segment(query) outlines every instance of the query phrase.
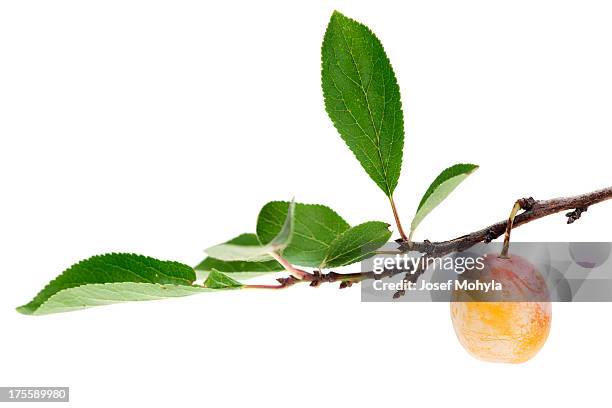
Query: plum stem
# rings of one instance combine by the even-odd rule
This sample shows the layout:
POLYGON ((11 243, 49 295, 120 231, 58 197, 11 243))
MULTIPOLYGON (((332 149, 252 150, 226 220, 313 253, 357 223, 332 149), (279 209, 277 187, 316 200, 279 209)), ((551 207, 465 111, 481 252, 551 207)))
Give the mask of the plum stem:
POLYGON ((506 228, 505 232, 504 241, 501 253, 500 252, 499 258, 509 259, 508 253, 509 249, 511 232, 513 227, 515 217, 518 212, 522 207, 521 200, 517 200, 513 206, 508 219, 506 228))

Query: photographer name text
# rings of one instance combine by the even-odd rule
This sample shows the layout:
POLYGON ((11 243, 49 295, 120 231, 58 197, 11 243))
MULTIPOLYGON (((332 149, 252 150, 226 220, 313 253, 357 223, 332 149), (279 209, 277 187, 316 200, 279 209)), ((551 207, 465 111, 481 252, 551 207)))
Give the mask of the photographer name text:
POLYGON ((501 283, 495 280, 487 281, 486 282, 477 280, 472 281, 462 280, 455 280, 451 279, 445 282, 431 282, 423 280, 418 282, 403 281, 399 282, 384 282, 380 280, 376 280, 373 285, 375 290, 384 291, 397 291, 401 290, 410 291, 441 291, 462 290, 488 292, 498 291, 502 291, 503 287, 501 283))

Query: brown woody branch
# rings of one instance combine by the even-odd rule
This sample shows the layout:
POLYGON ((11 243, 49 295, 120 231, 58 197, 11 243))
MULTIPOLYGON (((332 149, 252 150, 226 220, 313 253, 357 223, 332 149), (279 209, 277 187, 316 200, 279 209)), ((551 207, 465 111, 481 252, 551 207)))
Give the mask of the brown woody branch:
MULTIPOLYGON (((543 217, 564 211, 573 210, 565 216, 568 216, 568 225, 578 219, 583 212, 590 206, 612 198, 612 186, 595 192, 569 197, 564 197, 547 200, 535 200, 531 198, 519 200, 524 211, 515 217, 513 228, 517 227, 543 217)), ((480 242, 490 242, 499 237, 505 232, 508 220, 504 220, 474 232, 448 241, 434 242, 414 242, 409 245, 399 242, 404 248, 435 256, 441 256, 453 252, 462 251, 480 242)))
MULTIPOLYGON (((612 198, 612 187, 607 188, 584 194, 570 197, 563 197, 546 200, 536 200, 529 198, 517 200, 524 212, 514 218, 513 228, 550 215, 570 210, 566 215, 568 225, 578 220, 589 207, 612 198)), ((508 220, 504 220, 471 233, 447 241, 431 242, 426 240, 422 242, 408 242, 402 239, 397 241, 402 251, 417 251, 428 257, 440 257, 450 253, 463 251, 480 242, 490 242, 504 234, 508 220)), ((315 287, 323 283, 340 282, 340 288, 344 288, 367 279, 384 279, 406 271, 391 270, 378 274, 371 272, 363 272, 342 274, 334 272, 324 273, 318 271, 305 275, 301 280, 291 276, 278 279, 279 285, 245 285, 249 288, 282 289, 298 283, 308 282, 315 287)), ((415 283, 425 270, 419 269, 414 271, 409 271, 404 279, 415 283)), ((402 296, 403 292, 397 292, 395 298, 402 296)), ((427 263, 422 261, 421 265, 427 263)))
POLYGON ((347 273, 338 273, 334 272, 322 273, 319 271, 315 271, 311 274, 305 275, 302 279, 298 279, 293 276, 278 278, 278 284, 274 285, 245 285, 246 288, 261 289, 283 289, 299 283, 308 283, 312 287, 317 287, 324 283, 340 282, 340 289, 352 286, 353 283, 357 283, 364 280, 373 279, 378 280, 391 277, 398 274, 405 272, 405 270, 387 270, 378 274, 371 271, 367 272, 347 273))

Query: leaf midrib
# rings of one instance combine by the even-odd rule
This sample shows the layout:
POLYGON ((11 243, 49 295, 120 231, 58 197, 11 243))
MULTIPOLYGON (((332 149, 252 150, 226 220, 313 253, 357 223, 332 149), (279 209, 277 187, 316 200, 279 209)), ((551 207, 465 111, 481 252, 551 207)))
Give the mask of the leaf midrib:
MULTIPOLYGON (((339 253, 331 258, 326 257, 322 263, 321 262, 321 267, 323 267, 335 260, 352 252, 355 249, 345 249, 344 252, 339 253)), ((373 237, 359 246, 362 248, 373 242, 375 242, 378 237, 373 237)), ((354 243, 358 241, 358 237, 355 237, 352 241, 348 241, 344 246, 350 248, 354 243)), ((350 231, 350 229, 341 234, 337 239, 339 240, 342 236, 350 231)), ((350 261, 352 261, 360 257, 351 258, 350 261)), ((366 255, 372 251, 367 253, 361 255, 366 255)))
MULTIPOLYGON (((369 99, 367 91, 363 86, 363 80, 358 66, 355 60, 352 49, 348 42, 342 27, 339 27, 340 32, 350 54, 352 63, 356 70, 359 78, 359 84, 356 84, 364 95, 369 116, 370 121, 376 137, 376 149, 380 160, 385 184, 387 188, 387 194, 392 195, 387 172, 387 164, 383 159, 380 144, 380 134, 384 121, 387 101, 386 94, 386 88, 384 82, 384 75, 382 75, 383 79, 383 89, 384 93, 383 98, 383 109, 380 123, 380 127, 378 130, 374 122, 374 117, 372 113, 369 99)), ((366 132, 363 130, 349 109, 349 113, 353 118, 362 132, 369 138, 366 132)), ((338 66, 341 72, 348 78, 355 82, 355 81, 346 74, 338 64, 338 66)), ((368 83, 368 90, 372 82, 372 78, 368 83)), ((335 51, 332 46, 336 60, 338 60, 335 51)), ((374 61, 372 61, 372 71, 374 71, 374 61)), ((394 131, 392 134, 392 145, 394 140, 394 131)))
MULTIPOLYGON (((309 229, 307 225, 297 220, 296 219, 296 224, 299 223, 303 227, 309 231, 311 235, 309 236, 298 232, 294 230, 294 235, 327 247, 330 245, 323 241, 318 240, 313 232, 309 229)), ((263 216, 263 218, 268 224, 278 226, 282 228, 282 224, 280 224, 273 219, 263 216)), ((321 223, 318 223, 323 226, 330 231, 330 233, 336 236, 337 238, 338 234, 330 228, 321 223)))

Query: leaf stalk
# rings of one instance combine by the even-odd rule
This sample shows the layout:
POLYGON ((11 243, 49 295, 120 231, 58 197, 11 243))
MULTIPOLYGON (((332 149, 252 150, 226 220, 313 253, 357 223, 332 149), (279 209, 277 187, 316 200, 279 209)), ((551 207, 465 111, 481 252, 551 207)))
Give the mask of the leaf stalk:
POLYGON ((306 278, 309 274, 305 271, 295 268, 289 261, 284 258, 277 252, 270 252, 269 255, 271 256, 283 266, 287 272, 297 279, 302 280, 306 278))
POLYGON ((396 225, 401 238, 405 243, 409 245, 410 241, 409 237, 405 233, 401 224, 400 218, 394 200, 393 195, 389 196, 390 203, 393 213, 396 225))

